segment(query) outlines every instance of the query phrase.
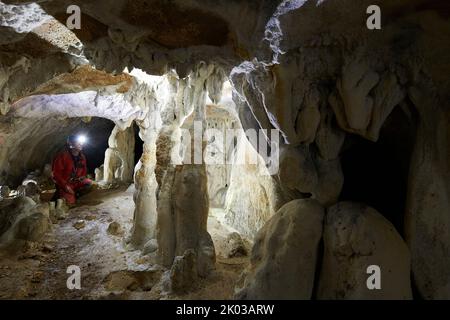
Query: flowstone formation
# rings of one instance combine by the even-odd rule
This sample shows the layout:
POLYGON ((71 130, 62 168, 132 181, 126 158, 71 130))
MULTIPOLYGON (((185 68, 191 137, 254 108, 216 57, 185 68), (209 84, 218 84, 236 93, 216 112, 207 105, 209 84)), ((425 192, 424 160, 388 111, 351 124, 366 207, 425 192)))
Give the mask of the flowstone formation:
POLYGON ((328 209, 324 229, 324 254, 317 298, 322 299, 408 299, 412 298, 410 279, 410 255, 407 245, 389 222, 375 210, 364 205, 347 202, 341 202, 328 209), (385 273, 382 279, 382 290, 370 290, 367 284, 367 267, 377 265, 385 273))
POLYGON ((123 131, 117 126, 115 126, 108 140, 109 147, 106 151, 102 177, 103 177, 102 181, 106 183, 111 183, 115 181, 126 182, 124 183, 133 181, 134 159, 134 144, 135 146, 134 130, 133 125, 123 131))
MULTIPOLYGON (((376 1, 382 12, 382 30, 367 29, 367 6, 374 4, 369 0, 343 0, 181 1, 143 0, 95 1, 73 0, 34 2, 3 0, 0 4, 0 184, 15 189, 29 171, 43 168, 62 139, 48 139, 57 134, 64 137, 87 119, 100 126, 99 117, 115 123, 102 171, 97 171, 99 181, 135 181, 133 226, 126 238, 127 248, 142 250, 164 268, 170 282, 166 289, 185 293, 192 281, 206 277, 215 267, 216 252, 207 226, 210 208, 223 210, 224 222, 254 242, 250 263, 236 287, 236 297, 244 299, 450 299, 450 165, 449 157, 450 19, 448 3, 438 0, 376 1), (256 163, 239 165, 220 164, 217 168, 205 163, 205 158, 226 149, 209 135, 196 147, 191 138, 212 129, 258 132, 256 139, 237 137, 227 158, 256 158, 256 163), (144 148, 136 167, 132 168, 133 126, 137 126, 144 148), (68 5, 80 6, 81 29, 66 29, 68 5), (370 265, 380 267, 381 289, 369 289, 366 282, 370 265), (38 158, 36 145, 41 145, 48 153, 38 158), (202 123, 202 129, 196 132, 195 121, 202 123)), ((38 233, 44 229, 44 223, 34 215, 23 223, 36 221, 38 233)), ((1 224, 1 230, 12 229, 9 217, 1 224)), ((25 224, 18 234, 33 233, 25 224)))

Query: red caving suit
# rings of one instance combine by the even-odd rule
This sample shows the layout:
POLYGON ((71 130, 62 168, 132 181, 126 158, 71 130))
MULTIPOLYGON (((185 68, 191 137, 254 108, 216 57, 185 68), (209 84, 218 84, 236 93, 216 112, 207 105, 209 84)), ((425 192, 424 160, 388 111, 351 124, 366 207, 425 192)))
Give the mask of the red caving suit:
POLYGON ((57 187, 57 191, 59 194, 59 198, 64 198, 68 204, 74 204, 76 201, 76 192, 83 188, 92 185, 92 180, 85 178, 87 171, 86 158, 81 151, 78 157, 73 156, 69 149, 67 148, 58 154, 55 158, 52 165, 53 179, 57 187), (71 193, 66 190, 67 185, 75 192, 71 193))

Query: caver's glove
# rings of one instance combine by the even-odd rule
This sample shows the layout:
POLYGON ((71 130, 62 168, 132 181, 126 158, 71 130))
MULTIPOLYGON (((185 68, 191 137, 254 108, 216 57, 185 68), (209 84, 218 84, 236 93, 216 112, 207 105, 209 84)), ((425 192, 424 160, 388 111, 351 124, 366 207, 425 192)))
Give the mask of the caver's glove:
POLYGON ((70 181, 72 183, 81 182, 87 178, 85 176, 81 176, 83 177, 71 178, 70 181))

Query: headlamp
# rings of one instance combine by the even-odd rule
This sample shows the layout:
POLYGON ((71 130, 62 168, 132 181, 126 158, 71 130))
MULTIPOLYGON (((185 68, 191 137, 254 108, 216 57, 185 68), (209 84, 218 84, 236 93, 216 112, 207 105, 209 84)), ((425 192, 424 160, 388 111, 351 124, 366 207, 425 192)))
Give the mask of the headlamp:
POLYGON ((81 144, 82 145, 84 145, 87 141, 87 137, 84 135, 80 135, 78 136, 77 137, 77 142, 81 144))

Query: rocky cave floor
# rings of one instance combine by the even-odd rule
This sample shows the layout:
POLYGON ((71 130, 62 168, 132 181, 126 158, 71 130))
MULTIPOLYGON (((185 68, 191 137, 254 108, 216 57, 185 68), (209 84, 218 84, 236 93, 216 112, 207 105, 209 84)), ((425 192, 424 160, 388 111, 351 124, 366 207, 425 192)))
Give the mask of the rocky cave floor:
MULTIPOLYGON (((163 291, 165 270, 158 266, 150 255, 143 255, 141 251, 128 248, 126 242, 131 230, 134 206, 133 199, 133 184, 128 188, 124 186, 106 190, 96 190, 81 198, 77 206, 69 210, 67 218, 54 223, 52 229, 41 243, 28 242, 26 246, 20 249, 11 249, 7 252, 0 250, 0 299, 229 299, 233 297, 235 283, 249 262, 248 256, 240 256, 228 258, 226 252, 228 235, 235 231, 223 223, 223 211, 219 209, 211 209, 208 221, 208 230, 211 234, 216 248, 216 269, 206 279, 200 279, 193 289, 184 295, 170 295, 163 291), (81 290, 68 290, 66 283, 68 277, 67 268, 72 265, 79 266, 81 271, 81 290), (119 228, 108 228, 112 222, 118 222, 119 228)), ((245 246, 249 248, 251 244, 247 241, 245 246)))

